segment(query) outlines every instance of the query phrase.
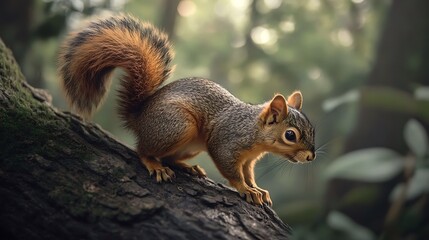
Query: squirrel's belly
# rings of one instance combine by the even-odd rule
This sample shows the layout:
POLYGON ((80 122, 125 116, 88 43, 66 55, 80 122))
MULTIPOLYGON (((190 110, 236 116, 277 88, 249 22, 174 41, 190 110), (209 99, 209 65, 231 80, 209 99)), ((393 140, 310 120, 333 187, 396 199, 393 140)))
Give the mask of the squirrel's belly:
POLYGON ((194 139, 188 143, 180 147, 174 154, 175 157, 181 158, 189 156, 193 156, 203 151, 207 151, 206 143, 201 139, 195 138, 197 139, 194 139))

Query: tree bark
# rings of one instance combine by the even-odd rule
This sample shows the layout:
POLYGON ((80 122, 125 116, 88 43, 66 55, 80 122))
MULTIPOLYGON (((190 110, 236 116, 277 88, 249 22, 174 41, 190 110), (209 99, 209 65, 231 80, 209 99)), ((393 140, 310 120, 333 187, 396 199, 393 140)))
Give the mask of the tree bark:
POLYGON ((49 95, 41 90, 34 89, 27 84, 9 51, 0 40, 0 226, 0 238, 6 239, 204 239, 287 239, 290 231, 289 227, 281 221, 272 209, 266 206, 260 207, 249 204, 239 197, 237 191, 208 179, 199 179, 176 170, 177 177, 174 182, 158 184, 148 174, 145 168, 140 164, 136 153, 110 136, 96 125, 84 122, 78 117, 72 114, 58 111, 50 105, 49 95))

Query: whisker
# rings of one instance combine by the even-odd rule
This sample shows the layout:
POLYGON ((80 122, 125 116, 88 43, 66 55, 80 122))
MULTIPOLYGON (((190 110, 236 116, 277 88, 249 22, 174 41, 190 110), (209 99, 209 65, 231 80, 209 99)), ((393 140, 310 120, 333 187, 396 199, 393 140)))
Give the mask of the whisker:
POLYGON ((287 175, 293 175, 291 173, 294 166, 294 164, 288 164, 287 173, 287 175))
POLYGON ((271 172, 278 167, 284 162, 282 161, 278 161, 282 159, 277 159, 271 166, 258 177, 257 176, 257 180, 259 180, 269 173, 271 172))
POLYGON ((283 170, 285 166, 286 164, 287 166, 287 161, 283 161, 285 160, 281 161, 279 165, 277 166, 278 170, 275 172, 275 176, 277 176, 278 173, 283 174, 283 170))
POLYGON ((278 163, 280 159, 276 158, 272 159, 272 161, 261 161, 260 165, 259 163, 254 167, 257 169, 265 169, 273 166, 273 164, 277 164, 278 163))
POLYGON ((332 140, 328 140, 330 141, 327 141, 323 144, 318 147, 318 149, 323 148, 331 144, 332 142, 332 140))
POLYGON ((327 152, 322 151, 320 152, 316 152, 317 157, 323 156, 327 155, 327 152))
POLYGON ((284 161, 284 162, 280 167, 281 173, 283 177, 286 169, 287 170, 289 167, 291 165, 287 163, 289 163, 288 161, 284 161))
MULTIPOLYGON (((308 176, 305 178, 305 188, 307 191, 309 186, 310 186, 308 170, 308 166, 305 166, 307 173, 306 175, 308 176)), ((306 165, 308 165, 307 163, 306 165)))

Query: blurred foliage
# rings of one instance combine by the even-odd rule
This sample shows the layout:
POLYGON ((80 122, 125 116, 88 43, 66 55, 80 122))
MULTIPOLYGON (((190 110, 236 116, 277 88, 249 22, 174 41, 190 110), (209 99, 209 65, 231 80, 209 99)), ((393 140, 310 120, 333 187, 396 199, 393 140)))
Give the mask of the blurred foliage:
MULTIPOLYGON (((429 209, 428 199, 429 195, 429 145, 427 133, 423 127, 418 121, 412 119, 407 122, 404 131, 404 136, 410 152, 407 156, 402 156, 391 149, 365 149, 352 152, 338 158, 325 169, 324 173, 328 186, 333 187, 332 180, 345 179, 360 183, 369 183, 363 186, 358 184, 347 190, 346 194, 332 196, 328 201, 338 201, 335 206, 331 206, 325 216, 328 226, 333 213, 339 210, 346 211, 351 208, 357 208, 361 205, 372 205, 381 199, 382 206, 375 211, 385 212, 386 218, 377 220, 382 224, 381 235, 381 239, 425 239, 428 235, 429 226, 428 225, 429 217, 426 213, 429 209), (376 188, 383 184, 386 188, 389 182, 393 182, 392 189, 384 192, 386 196, 381 196, 383 191, 378 190, 374 192, 371 188, 376 188)), ((334 229, 338 227, 343 228, 341 232, 349 234, 347 239, 374 239, 374 233, 369 230, 365 229, 365 234, 370 233, 366 238, 353 236, 363 228, 372 228, 367 222, 364 226, 354 223, 341 223, 340 226, 330 226, 334 229)), ((344 239, 343 237, 333 238, 329 239, 344 239)), ((369 211, 368 215, 375 214, 369 211)))
MULTIPOLYGON (((244 101, 258 103, 269 100, 277 91, 286 95, 299 88, 304 94, 304 111, 315 124, 317 131, 318 159, 309 165, 293 165, 275 156, 268 156, 257 165, 257 181, 260 186, 269 190, 274 201, 274 208, 285 222, 294 228, 294 239, 374 239, 380 236, 385 239, 394 239, 392 234, 420 239, 429 235, 428 218, 422 212, 428 209, 428 141, 424 125, 429 123, 429 87, 409 82, 414 92, 382 85, 368 86, 368 78, 377 56, 376 49, 392 0, 352 0, 348 1, 334 0, 163 0, 33 0, 31 17, 27 17, 29 37, 23 50, 17 38, 15 49, 24 53, 20 63, 29 81, 36 85, 48 88, 58 108, 67 109, 56 73, 56 61, 59 47, 65 34, 78 26, 83 19, 93 15, 97 16, 119 11, 130 13, 169 31, 176 53, 176 70, 169 81, 184 77, 197 76, 213 79, 244 101), (397 151, 377 146, 347 153, 343 151, 345 142, 356 125, 358 109, 362 105, 413 116, 419 120, 409 120, 404 129, 404 138, 410 153, 406 155, 397 151), (171 6, 178 10, 171 13, 171 6)), ((115 94, 111 94, 93 119, 116 137, 130 145, 135 144, 132 134, 124 131, 116 114, 115 94)), ((207 155, 203 154, 195 160, 207 170, 209 176, 218 181, 225 182, 207 155)), ((1 37, 6 38, 16 22, 4 22, 0 30, 1 37)), ((119 83, 113 81, 112 93, 119 83)), ((3 0, 2 5, 16 0, 3 0)), ((419 65, 417 60, 410 65, 419 65)))

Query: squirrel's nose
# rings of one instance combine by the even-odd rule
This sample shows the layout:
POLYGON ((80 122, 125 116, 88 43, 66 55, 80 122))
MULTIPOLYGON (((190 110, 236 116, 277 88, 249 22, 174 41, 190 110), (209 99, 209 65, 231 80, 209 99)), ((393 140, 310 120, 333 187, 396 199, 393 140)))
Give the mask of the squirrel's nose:
POLYGON ((316 157, 315 152, 309 151, 307 153, 306 159, 307 161, 311 161, 315 159, 316 157))

